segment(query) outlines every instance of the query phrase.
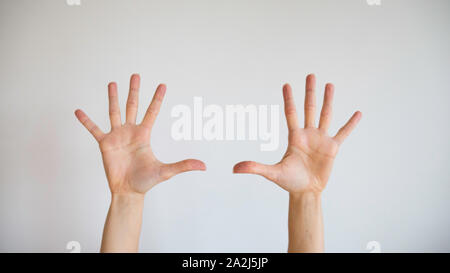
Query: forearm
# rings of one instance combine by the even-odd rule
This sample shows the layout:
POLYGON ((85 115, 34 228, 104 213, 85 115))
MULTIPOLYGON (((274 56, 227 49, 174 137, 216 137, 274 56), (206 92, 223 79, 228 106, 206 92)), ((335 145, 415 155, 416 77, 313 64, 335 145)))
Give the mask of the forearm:
POLYGON ((322 222, 321 193, 306 192, 305 193, 295 194, 290 194, 289 207, 289 241, 288 252, 324 252, 323 220, 322 222))
POLYGON ((113 194, 103 233, 101 252, 137 252, 142 222, 142 217, 144 201, 144 194, 113 194))

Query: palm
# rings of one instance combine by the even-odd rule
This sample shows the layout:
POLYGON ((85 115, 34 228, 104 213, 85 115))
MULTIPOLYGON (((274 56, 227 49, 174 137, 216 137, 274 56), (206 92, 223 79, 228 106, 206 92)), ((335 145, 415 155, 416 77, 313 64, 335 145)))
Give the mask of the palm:
POLYGON ((302 191, 308 189, 313 189, 322 190, 325 186, 331 172, 333 161, 338 149, 338 144, 330 137, 316 129, 302 129, 295 133, 293 137, 292 144, 288 148, 280 164, 283 170, 279 178, 279 184, 288 191, 302 191))
POLYGON ((105 135, 81 110, 77 110, 76 114, 78 118, 82 123, 94 136, 99 143, 105 170, 111 192, 116 193, 126 193, 130 192, 139 193, 144 193, 157 184, 179 173, 194 170, 205 170, 204 162, 196 160, 190 159, 170 164, 165 164, 161 162, 153 155, 150 144, 151 129, 158 113, 165 93, 165 85, 160 85, 156 91, 152 101, 141 124, 137 125, 135 123, 137 111, 137 106, 139 83, 140 79, 138 75, 133 75, 130 84, 130 92, 127 103, 127 120, 125 124, 121 123, 115 82, 109 85, 110 115, 112 131, 105 135))
POLYGON ((101 150, 106 173, 112 192, 125 191, 145 192, 154 185, 158 183, 160 178, 158 173, 161 163, 153 156, 146 132, 137 126, 127 125, 105 136, 100 143, 101 150))
POLYGON ((334 159, 338 151, 340 144, 350 132, 355 127, 361 116, 361 112, 356 112, 349 121, 338 133, 335 137, 328 136, 327 132, 331 117, 331 102, 333 95, 334 89, 333 85, 328 84, 326 88, 319 126, 317 129, 314 125, 315 99, 314 93, 315 85, 315 77, 311 75, 307 77, 305 101, 305 128, 299 128, 298 124, 297 115, 291 89, 289 85, 285 85, 283 89, 285 104, 285 112, 289 130, 289 144, 286 152, 281 161, 274 165, 267 165, 258 163, 251 161, 246 161, 236 164, 234 168, 234 172, 239 173, 248 173, 259 174, 276 183, 284 189, 292 193, 311 191, 321 192, 325 187, 331 173, 334 159))

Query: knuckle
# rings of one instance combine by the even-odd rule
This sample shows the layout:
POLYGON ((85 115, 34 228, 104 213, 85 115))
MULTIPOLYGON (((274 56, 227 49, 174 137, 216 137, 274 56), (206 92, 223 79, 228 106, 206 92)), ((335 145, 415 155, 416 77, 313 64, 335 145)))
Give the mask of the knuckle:
POLYGON ((321 113, 322 116, 325 117, 329 117, 331 115, 331 111, 327 109, 323 109, 321 113))
POLYGON ((129 102, 128 104, 127 102, 127 107, 128 109, 132 109, 133 110, 138 108, 138 104, 135 102, 129 102))
POLYGON ((287 114, 291 115, 296 113, 296 109, 294 107, 290 106, 286 107, 285 110, 286 114, 287 114))

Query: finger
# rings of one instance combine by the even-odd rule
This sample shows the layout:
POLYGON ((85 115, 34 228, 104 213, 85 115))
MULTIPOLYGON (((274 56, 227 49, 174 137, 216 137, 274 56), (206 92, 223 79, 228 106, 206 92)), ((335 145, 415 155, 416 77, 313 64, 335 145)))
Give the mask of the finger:
POLYGON ((203 171, 207 170, 205 165, 202 161, 193 159, 188 159, 186 160, 181 161, 174 163, 168 164, 164 164, 161 168, 161 173, 160 171, 161 179, 166 180, 170 178, 175 175, 185 172, 198 170, 199 171, 203 171))
POLYGON ((141 125, 151 129, 158 114, 166 91, 166 87, 164 84, 160 84, 157 88, 155 92, 151 102, 147 110, 141 125))
POLYGON ((90 120, 89 118, 83 111, 78 109, 78 110, 75 111, 75 114, 78 119, 83 125, 94 137, 97 141, 99 141, 103 138, 104 134, 98 127, 95 123, 90 120))
POLYGON ((139 90, 140 84, 140 76, 137 74, 133 74, 131 77, 130 82, 130 86, 129 93, 126 106, 126 122, 129 123, 135 124, 136 120, 138 105, 139 90))
POLYGON ((298 129, 298 122, 296 109, 294 99, 292 94, 292 90, 289 84, 284 84, 283 88, 284 107, 287 124, 289 131, 292 131, 298 129))
POLYGON ((276 182, 277 182, 278 179, 279 169, 276 165, 268 165, 259 163, 252 161, 244 161, 239 163, 234 166, 233 171, 234 173, 238 173, 255 174, 260 175, 271 181, 276 182))
POLYGON ((334 85, 330 83, 326 85, 325 90, 324 98, 321 112, 319 124, 319 129, 320 129, 326 132, 328 130, 332 117, 332 104, 334 92, 334 85))
POLYGON ((360 120, 362 116, 362 112, 358 111, 353 114, 353 115, 349 120, 338 132, 334 138, 340 145, 345 139, 352 131, 356 126, 360 120))
POLYGON ((119 104, 118 99, 117 84, 113 82, 111 82, 108 86, 109 107, 109 113, 111 125, 112 128, 116 128, 121 126, 121 120, 119 104))
POLYGON ((304 108, 305 116, 305 128, 312 127, 314 127, 315 121, 315 92, 316 82, 315 75, 313 74, 309 74, 306 79, 305 96, 304 108))

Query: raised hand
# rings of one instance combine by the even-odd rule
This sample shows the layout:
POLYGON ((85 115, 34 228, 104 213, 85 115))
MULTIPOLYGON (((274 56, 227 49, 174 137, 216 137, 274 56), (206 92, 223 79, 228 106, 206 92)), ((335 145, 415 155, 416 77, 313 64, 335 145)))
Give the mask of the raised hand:
POLYGON ((308 75, 306 81, 306 87, 304 108, 305 116, 304 128, 299 127, 296 110, 292 94, 291 88, 287 83, 283 88, 283 92, 286 118, 289 131, 289 138, 287 151, 280 162, 274 165, 267 165, 250 161, 241 162, 234 166, 234 173, 248 173, 261 175, 274 182, 289 192, 289 239, 288 252, 324 252, 324 243, 321 198, 321 193, 327 184, 332 168, 334 159, 342 142, 350 133, 361 118, 361 113, 357 111, 333 138, 327 134, 331 118, 334 87, 331 83, 326 85, 323 105, 320 117, 319 127, 315 128, 315 90, 316 84, 314 75, 308 75))
POLYGON ((150 139, 152 127, 159 112, 166 90, 166 86, 162 84, 158 86, 149 107, 141 124, 137 125, 136 120, 138 104, 138 98, 140 83, 140 76, 136 74, 131 76, 129 93, 126 108, 126 121, 122 125, 118 99, 117 85, 113 82, 108 85, 109 105, 109 113, 111 124, 111 131, 105 135, 89 118, 83 111, 79 110, 75 111, 76 116, 79 120, 94 137, 98 141, 102 155, 104 166, 110 189, 112 193, 137 193, 142 194, 146 192, 155 185, 170 178, 171 177, 182 172, 197 170, 205 170, 205 164, 198 160, 190 159, 170 164, 166 164, 159 161, 152 152, 150 145, 150 139))
POLYGON ((153 154, 150 145, 150 139, 152 127, 159 112, 166 89, 164 84, 159 85, 148 108, 142 123, 137 125, 136 120, 140 82, 140 76, 135 74, 131 76, 129 93, 126 108, 126 122, 122 124, 118 101, 117 84, 113 83, 108 84, 109 107, 109 113, 111 125, 111 131, 107 134, 103 133, 88 117, 82 110, 76 110, 75 115, 94 137, 98 141, 102 155, 104 167, 112 195, 111 202, 104 229, 102 243, 101 252, 136 252, 138 248, 144 202, 144 194, 155 185, 181 172, 206 169, 204 163, 198 160, 190 159, 170 164, 161 163, 153 154))
POLYGON ((304 107, 304 128, 300 128, 298 122, 296 109, 293 98, 291 88, 287 83, 283 88, 283 93, 285 108, 285 114, 289 131, 289 139, 287 151, 280 162, 274 165, 267 165, 251 161, 240 162, 234 166, 234 173, 248 173, 261 175, 277 184, 284 189, 291 193, 299 193, 307 191, 320 192, 325 188, 331 172, 334 159, 338 151, 340 145, 356 126, 362 115, 358 110, 333 138, 328 135, 328 129, 330 124, 332 112, 332 102, 334 91, 334 87, 331 83, 326 85, 324 98, 320 119, 319 126, 315 128, 315 114, 316 108, 315 97, 316 81, 314 75, 308 75, 306 79, 306 87, 304 107))

